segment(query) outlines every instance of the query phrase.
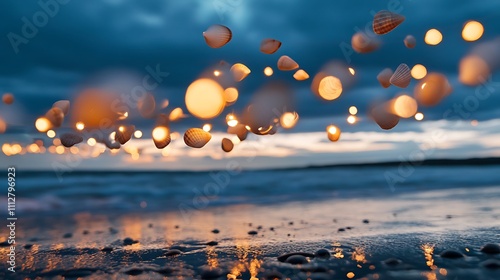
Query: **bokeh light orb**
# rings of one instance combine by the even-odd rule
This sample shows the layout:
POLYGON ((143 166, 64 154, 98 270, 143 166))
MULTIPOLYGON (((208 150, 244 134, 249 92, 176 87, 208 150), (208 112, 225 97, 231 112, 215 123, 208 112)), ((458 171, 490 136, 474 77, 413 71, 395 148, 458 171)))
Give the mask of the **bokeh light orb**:
POLYGON ((39 117, 35 122, 35 126, 38 131, 44 133, 51 129, 52 128, 52 124, 51 123, 48 119, 44 117, 39 117))
POLYGON ((417 79, 421 79, 425 77, 427 75, 427 71, 426 67, 420 64, 416 64, 411 70, 411 74, 413 78, 417 79))
POLYGON ((409 118, 415 115, 417 111, 418 107, 418 105, 415 99, 407 95, 401 95, 396 98, 391 102, 392 106, 391 111, 396 115, 403 118, 409 118))
POLYGON ((203 78, 195 81, 189 86, 186 92, 185 99, 186 107, 191 114, 201 119, 210 119, 219 115, 224 109, 226 102, 224 90, 218 83, 210 79, 203 78))
POLYGON ((464 26, 462 32, 462 37, 465 41, 469 41, 470 42, 475 41, 481 38, 484 32, 484 28, 482 24, 480 22, 474 21, 468 21, 464 26))
POLYGON ((437 45, 442 42, 443 37, 440 31, 436 29, 431 29, 427 31, 425 35, 424 40, 428 45, 437 45))
POLYGON ((342 92, 342 85, 341 81, 337 78, 333 76, 327 76, 320 80, 318 91, 320 96, 324 99, 329 101, 337 99, 340 96, 342 92))

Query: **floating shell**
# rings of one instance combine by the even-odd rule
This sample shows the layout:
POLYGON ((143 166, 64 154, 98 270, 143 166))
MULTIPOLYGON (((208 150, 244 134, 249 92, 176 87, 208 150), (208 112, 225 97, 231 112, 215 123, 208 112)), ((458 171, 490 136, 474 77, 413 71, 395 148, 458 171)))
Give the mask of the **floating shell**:
POLYGON ((232 34, 231 30, 227 27, 222 25, 213 25, 207 29, 203 34, 205 40, 208 46, 209 46, 213 48, 218 48, 222 47, 228 43, 232 38, 232 34))
POLYGON ((260 51, 266 54, 272 54, 276 52, 281 46, 283 44, 279 41, 274 39, 265 39, 261 42, 260 51))
POLYGON ((135 126, 134 125, 130 125, 128 126, 120 126, 118 130, 115 133, 115 140, 121 144, 123 145, 130 140, 135 130, 135 126))
POLYGON ((68 100, 62 100, 55 102, 52 107, 61 109, 64 115, 67 115, 69 111, 70 105, 70 101, 68 100))
POLYGON ((351 41, 351 45, 354 50, 359 53, 369 53, 374 51, 378 49, 380 45, 380 41, 376 36, 375 38, 376 35, 370 32, 371 36, 363 32, 356 32, 352 37, 351 41))
POLYGON ((411 71, 407 64, 402 63, 404 64, 400 64, 390 79, 391 84, 401 88, 405 88, 410 84, 411 78, 411 71))
POLYGON ((244 125, 240 123, 233 127, 228 127, 227 132, 227 133, 232 134, 236 134, 240 141, 245 141, 248 135, 248 131, 244 125))
POLYGON ((393 72, 390 68, 386 68, 380 72, 377 76, 377 79, 381 85, 385 88, 387 88, 391 85, 390 80, 393 74, 393 72))
POLYGON ((227 138, 223 138, 222 141, 221 146, 223 151, 227 152, 231 152, 234 147, 234 146, 233 142, 229 139, 227 138))
POLYGON ((158 149, 162 149, 169 145, 171 141, 170 131, 168 127, 164 126, 158 126, 153 129, 152 135, 153 137, 153 141, 155 145, 158 149))
POLYGON ((66 133, 62 135, 61 134, 60 140, 62 145, 68 148, 74 146, 74 145, 82 142, 83 141, 83 137, 77 134, 71 133, 66 133))
POLYGON ((442 99, 452 92, 452 88, 446 76, 442 74, 438 73, 429 73, 426 77, 421 80, 415 87, 414 92, 414 96, 418 103, 424 106, 434 106, 440 103, 442 99))
POLYGON ((140 115, 144 118, 151 118, 153 117, 155 112, 156 104, 154 96, 150 93, 146 93, 146 94, 138 103, 138 108, 140 115))
POLYGON ((239 63, 237 63, 233 65, 230 70, 233 75, 234 80, 237 82, 239 82, 246 78, 251 72, 251 71, 248 67, 243 64, 239 63))
POLYGON ((3 103, 7 104, 8 105, 12 104, 14 102, 14 98, 13 94, 9 93, 5 93, 4 95, 3 93, 2 99, 3 103))
POLYGON ((409 35, 405 37, 404 42, 405 46, 410 49, 414 48, 416 45, 416 40, 414 36, 410 35, 409 35))
POLYGON ((58 107, 52 107, 45 115, 45 117, 50 121, 54 128, 55 127, 60 127, 62 124, 64 120, 64 115, 63 110, 58 107))
POLYGON ((278 69, 282 71, 289 71, 297 69, 299 67, 298 63, 288 56, 284 56, 286 55, 282 56, 281 56, 277 64, 278 69))
POLYGON ((197 128, 190 128, 185 132, 184 137, 184 141, 187 146, 194 148, 201 148, 207 144, 210 140, 212 136, 211 135, 211 134, 201 129, 197 128))
POLYGON ((296 80, 300 81, 307 80, 309 78, 309 74, 305 71, 301 69, 299 69, 293 76, 296 80))
POLYGON ((405 17, 401 15, 384 10, 383 10, 375 14, 373 22, 373 31, 377 34, 382 35, 388 33, 394 29, 399 25, 405 20, 405 17))
POLYGON ((375 107, 370 110, 370 115, 373 120, 379 125, 379 127, 385 130, 389 130, 393 128, 398 124, 400 119, 398 116, 391 113, 387 111, 386 107, 386 103, 375 107))
POLYGON ((178 121, 184 117, 184 114, 182 108, 177 107, 170 112, 169 116, 169 120, 173 122, 178 121))

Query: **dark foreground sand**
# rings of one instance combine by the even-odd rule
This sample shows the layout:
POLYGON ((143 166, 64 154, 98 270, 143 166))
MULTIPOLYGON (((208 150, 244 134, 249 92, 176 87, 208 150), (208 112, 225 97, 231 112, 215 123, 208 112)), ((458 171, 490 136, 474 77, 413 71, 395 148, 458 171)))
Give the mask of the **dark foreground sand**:
POLYGON ((389 197, 336 199, 332 200, 299 202, 267 206, 239 205, 190 211, 181 215, 180 211, 127 213, 99 213, 98 209, 91 212, 51 216, 30 214, 19 218, 16 274, 7 271, 7 247, 0 247, 0 279, 75 279, 80 277, 86 279, 363 279, 500 279, 500 254, 496 254, 497 246, 493 245, 481 250, 486 243, 500 244, 500 187, 469 189, 453 189, 402 194, 389 197), (302 253, 287 257, 290 253, 302 253))

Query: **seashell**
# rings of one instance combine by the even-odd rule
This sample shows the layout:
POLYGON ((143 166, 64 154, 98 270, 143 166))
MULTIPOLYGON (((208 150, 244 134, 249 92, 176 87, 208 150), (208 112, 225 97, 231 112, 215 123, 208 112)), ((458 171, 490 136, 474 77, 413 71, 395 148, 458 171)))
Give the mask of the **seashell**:
POLYGON ((326 128, 327 134, 328 139, 333 142, 335 142, 339 140, 341 133, 341 131, 337 126, 331 125, 326 128))
POLYGON ((52 107, 45 115, 46 119, 48 119, 54 127, 60 127, 62 124, 64 120, 64 115, 63 110, 57 107, 52 107))
POLYGON ((386 68, 380 72, 377 76, 377 79, 381 85, 385 88, 387 88, 391 85, 390 80, 393 74, 393 72, 390 68, 386 68))
POLYGON ((170 131, 168 127, 166 126, 158 125, 160 126, 157 126, 153 129, 152 134, 153 141, 155 145, 158 149, 162 149, 169 145, 171 141, 170 131))
POLYGON ((229 127, 228 126, 227 133, 237 135, 240 141, 244 141, 247 137, 248 135, 248 131, 244 125, 240 123, 233 127, 229 127))
POLYGON ((266 54, 272 54, 276 52, 281 46, 283 44, 279 41, 274 39, 265 39, 261 42, 260 51, 266 54))
POLYGON ((299 69, 293 76, 296 80, 301 81, 307 80, 309 78, 309 74, 305 71, 301 69, 299 69))
POLYGON ((233 142, 229 139, 227 138, 223 138, 222 141, 221 146, 223 151, 227 152, 231 152, 234 147, 234 146, 233 142))
POLYGON ((115 133, 115 141, 119 142, 122 146, 123 145, 130 140, 135 130, 135 126, 134 125, 131 125, 127 126, 120 126, 116 132, 115 133))
POLYGON ((452 92, 452 88, 446 76, 442 74, 438 73, 429 73, 426 77, 421 80, 414 88, 414 96, 418 103, 424 106, 434 106, 440 103, 442 99, 452 92))
POLYGON ((379 126, 380 127, 385 130, 389 130, 395 127, 399 122, 400 118, 397 116, 387 111, 386 106, 385 104, 374 107, 370 111, 370 115, 371 117, 379 126))
POLYGON ((400 64, 392 76, 391 75, 390 82, 391 84, 401 88, 405 88, 410 84, 411 78, 411 71, 407 64, 402 63, 404 64, 400 64))
POLYGON ((201 129, 197 128, 190 128, 185 132, 184 137, 184 141, 187 146, 194 148, 201 148, 207 144, 210 140, 212 136, 211 135, 211 134, 201 129))
POLYGON ((415 37, 411 35, 407 35, 404 40, 404 43, 407 48, 411 49, 415 47, 416 45, 416 41, 415 37))
POLYGON ((102 142, 105 146, 111 150, 118 149, 120 149, 121 145, 120 143, 116 141, 112 141, 108 138, 106 138, 102 140, 102 142))
POLYGON ((233 75, 234 80, 237 82, 239 82, 246 78, 251 72, 251 71, 248 67, 243 64, 239 63, 237 63, 233 65, 230 70, 233 75))
POLYGON ((52 106, 52 107, 59 108, 61 109, 64 115, 67 115, 69 111, 70 105, 70 101, 68 100, 62 100, 55 102, 52 106))
POLYGON ((232 34, 231 30, 227 27, 222 25, 211 25, 204 33, 203 31, 203 36, 208 46, 212 48, 218 48, 222 47, 228 43, 232 38, 232 34))
POLYGON ((182 108, 177 107, 170 112, 169 116, 169 120, 173 122, 178 121, 184 117, 185 117, 183 112, 182 108))
POLYGON ((373 22, 373 30, 376 34, 381 35, 386 34, 393 30, 405 20, 405 17, 401 15, 384 10, 383 10, 375 14, 373 22))
POLYGON ((68 148, 74 146, 74 145, 82 142, 83 141, 83 137, 77 134, 73 133, 66 133, 62 135, 61 134, 60 140, 62 145, 68 148))
POLYGON ((138 108, 140 115, 144 118, 151 118, 154 116, 156 105, 154 96, 150 93, 146 93, 146 94, 138 103, 138 108))
POLYGON ((14 98, 13 94, 9 93, 5 93, 4 95, 3 93, 2 99, 3 103, 8 104, 6 105, 10 105, 14 102, 14 98))
POLYGON ((233 87, 229 87, 231 88, 226 88, 224 91, 224 97, 226 102, 226 106, 228 106, 234 104, 237 100, 239 96, 239 93, 237 89, 233 87))
POLYGON ((277 65, 278 69, 282 71, 290 71, 299 68, 299 65, 292 59, 288 56, 286 56, 284 55, 279 58, 277 65))
POLYGON ((374 51, 378 49, 380 45, 380 41, 376 36, 376 35, 370 32, 371 37, 367 34, 363 32, 356 32, 352 37, 351 41, 351 45, 354 50, 359 53, 369 53, 374 51))

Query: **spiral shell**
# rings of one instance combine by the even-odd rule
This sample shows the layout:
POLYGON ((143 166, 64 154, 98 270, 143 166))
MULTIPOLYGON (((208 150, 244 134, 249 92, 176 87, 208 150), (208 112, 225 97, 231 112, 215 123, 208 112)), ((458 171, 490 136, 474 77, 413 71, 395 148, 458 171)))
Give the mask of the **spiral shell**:
POLYGON ((83 137, 77 134, 73 133, 66 133, 62 135, 61 134, 60 140, 62 145, 68 148, 80 143, 83 141, 83 137))
POLYGON ((265 39, 261 42, 260 51, 266 54, 272 54, 276 52, 281 46, 283 44, 279 41, 274 39, 265 39))
POLYGON ((391 84, 401 88, 405 88, 410 84, 411 78, 411 71, 407 64, 402 63, 404 64, 400 64, 390 79, 391 84))
POLYGON ((393 74, 393 72, 390 68, 386 68, 380 72, 377 76, 377 79, 381 85, 385 88, 387 88, 391 85, 390 80, 393 74))
POLYGON ((194 148, 201 148, 207 144, 210 140, 212 136, 211 135, 211 134, 201 129, 197 128, 190 128, 185 132, 184 137, 184 141, 187 146, 194 148))
POLYGON ((234 146, 233 142, 229 139, 227 138, 223 138, 221 144, 222 150, 225 152, 231 152, 234 147, 234 146))
POLYGON ((218 48, 222 47, 228 43, 232 38, 232 34, 231 30, 227 27, 222 25, 212 25, 204 32, 203 33, 204 38, 208 46, 212 48, 218 48))
POLYGON ((377 34, 381 35, 386 34, 393 30, 405 20, 405 17, 401 15, 384 10, 383 10, 375 14, 373 22, 373 31, 377 34))
POLYGON ((298 63, 288 56, 284 55, 279 58, 277 65, 278 69, 282 71, 290 71, 299 68, 299 67, 298 63))

